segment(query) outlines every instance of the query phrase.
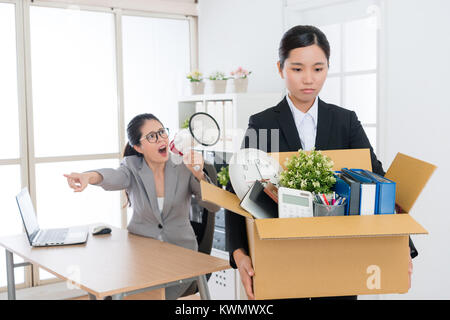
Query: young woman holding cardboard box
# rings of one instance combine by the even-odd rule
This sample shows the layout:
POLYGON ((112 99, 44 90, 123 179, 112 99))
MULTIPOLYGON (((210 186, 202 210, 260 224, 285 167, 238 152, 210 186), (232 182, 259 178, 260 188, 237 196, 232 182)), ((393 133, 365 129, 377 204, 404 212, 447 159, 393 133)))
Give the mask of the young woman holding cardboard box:
MULTIPOLYGON (((322 101, 318 96, 326 79, 329 65, 330 47, 327 38, 318 28, 311 26, 295 26, 286 32, 280 42, 279 52, 278 71, 286 86, 288 93, 278 105, 251 116, 249 120, 249 125, 243 147, 260 149, 266 152, 281 152, 296 151, 300 149, 309 150, 355 149, 366 148, 370 149, 373 172, 383 175, 385 174, 381 163, 377 158, 355 112, 322 101), (267 145, 260 144, 257 137, 256 141, 250 141, 247 136, 256 137, 250 133, 251 130, 268 129, 267 140, 267 145), (273 145, 279 146, 277 150, 272 150, 272 144, 270 130, 279 130, 279 141, 273 145)), ((253 300, 252 279, 254 272, 251 260, 248 254, 248 243, 245 222, 245 218, 235 214, 227 213, 225 217, 227 242, 230 254, 230 264, 239 270, 242 282, 249 298, 253 300)), ((414 257, 418 254, 410 239, 410 256, 414 257)), ((410 261, 409 276, 412 272, 412 262, 410 261)), ((344 298, 356 299, 356 295, 344 298)))

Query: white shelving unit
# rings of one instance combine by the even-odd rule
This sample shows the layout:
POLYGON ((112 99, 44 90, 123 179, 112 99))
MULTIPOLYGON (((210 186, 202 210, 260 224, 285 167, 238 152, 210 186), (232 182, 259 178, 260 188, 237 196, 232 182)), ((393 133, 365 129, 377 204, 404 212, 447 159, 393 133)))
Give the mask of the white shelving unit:
POLYGON ((239 148, 248 125, 248 120, 251 115, 262 111, 270 107, 277 105, 283 96, 282 93, 225 93, 223 94, 215 94, 197 95, 181 97, 178 102, 178 116, 179 128, 181 128, 185 120, 196 112, 206 112, 215 118, 221 129, 221 139, 215 146, 200 148, 206 150, 225 152, 236 152, 239 148))
MULTIPOLYGON (((238 270, 236 269, 228 269, 213 273, 212 273, 210 278, 208 282, 209 291, 213 300, 247 300, 246 294, 241 282, 238 270)), ((210 255, 220 258, 228 260, 228 252, 227 252, 213 248, 210 255)))

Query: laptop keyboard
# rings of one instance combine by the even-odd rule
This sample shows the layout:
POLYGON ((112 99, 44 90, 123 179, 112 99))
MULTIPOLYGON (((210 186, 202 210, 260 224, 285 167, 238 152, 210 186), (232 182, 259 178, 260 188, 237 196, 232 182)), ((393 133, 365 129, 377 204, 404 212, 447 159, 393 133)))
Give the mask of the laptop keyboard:
POLYGON ((65 239, 68 232, 68 228, 65 228, 61 229, 54 229, 46 230, 42 238, 43 242, 50 243, 62 243, 65 239))

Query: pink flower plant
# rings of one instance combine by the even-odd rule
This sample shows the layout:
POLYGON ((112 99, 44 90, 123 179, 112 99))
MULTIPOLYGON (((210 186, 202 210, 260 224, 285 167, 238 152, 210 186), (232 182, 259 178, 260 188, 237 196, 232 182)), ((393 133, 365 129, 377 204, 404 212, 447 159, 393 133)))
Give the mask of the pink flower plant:
POLYGON ((234 77, 234 79, 238 79, 240 78, 244 79, 248 77, 251 73, 251 71, 248 71, 242 68, 243 67, 238 67, 236 70, 231 72, 230 75, 234 77))

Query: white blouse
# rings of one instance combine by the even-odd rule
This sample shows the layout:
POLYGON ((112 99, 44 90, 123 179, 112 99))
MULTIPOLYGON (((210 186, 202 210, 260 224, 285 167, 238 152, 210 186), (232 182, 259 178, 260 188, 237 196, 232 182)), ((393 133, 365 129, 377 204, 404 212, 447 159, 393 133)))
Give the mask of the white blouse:
POLYGON ((315 146, 315 142, 317 130, 318 114, 318 98, 317 96, 311 108, 305 113, 296 108, 289 96, 287 93, 286 98, 294 119, 297 129, 303 150, 312 150, 315 146))
POLYGON ((158 206, 161 213, 163 209, 164 200, 164 197, 158 197, 157 200, 158 202, 158 206))
MULTIPOLYGON (((158 206, 160 211, 160 213, 162 213, 164 201, 164 197, 157 197, 158 206)), ((158 237, 158 240, 163 241, 162 237, 161 236, 160 234, 158 237)))

